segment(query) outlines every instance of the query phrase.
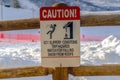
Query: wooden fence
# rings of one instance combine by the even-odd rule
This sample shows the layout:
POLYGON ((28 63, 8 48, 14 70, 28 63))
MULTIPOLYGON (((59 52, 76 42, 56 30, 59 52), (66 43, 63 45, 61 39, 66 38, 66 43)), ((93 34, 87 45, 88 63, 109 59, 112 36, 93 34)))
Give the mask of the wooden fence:
MULTIPOLYGON (((84 66, 80 65, 79 67, 64 67, 50 68, 46 68, 39 66, 28 67, 18 68, 4 69, 0 69, 0 77, 1 79, 6 78, 19 78, 23 77, 40 76, 45 76, 51 74, 52 74, 52 79, 55 80, 68 80, 68 74, 71 74, 75 76, 108 76, 108 75, 112 76, 116 76, 120 75, 120 67, 119 63, 118 65, 111 64, 111 65, 92 66, 84 66)), ((120 14, 117 13, 111 14, 110 15, 108 11, 107 14, 101 13, 100 15, 96 13, 94 14, 95 13, 88 15, 90 14, 82 15, 81 18, 81 27, 88 26, 90 27, 95 26, 109 26, 120 25, 120 14)), ((0 31, 10 30, 14 30, 31 29, 40 28, 39 19, 26 19, 22 20, 17 20, 13 21, 15 20, 7 21, 0 21, 0 31)))
MULTIPOLYGON (((81 21, 80 19, 81 23, 81 27, 88 26, 90 27, 95 26, 119 26, 120 24, 120 11, 119 13, 117 12, 112 13, 110 12, 106 12, 106 14, 103 12, 99 13, 99 12, 90 13, 84 14, 84 12, 82 12, 81 17, 81 21)), ((33 19, 28 19, 16 20, 4 21, 0 21, 0 31, 11 30, 15 30, 30 29, 36 29, 40 28, 40 20, 37 18, 31 18, 33 19)))

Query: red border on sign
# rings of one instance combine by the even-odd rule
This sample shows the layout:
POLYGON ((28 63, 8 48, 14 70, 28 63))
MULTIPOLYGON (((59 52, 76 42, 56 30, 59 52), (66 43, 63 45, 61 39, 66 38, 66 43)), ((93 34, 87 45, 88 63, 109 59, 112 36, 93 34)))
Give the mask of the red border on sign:
POLYGON ((68 6, 64 7, 44 7, 40 8, 40 20, 44 20, 42 21, 47 20, 80 20, 80 8, 76 6, 68 6))

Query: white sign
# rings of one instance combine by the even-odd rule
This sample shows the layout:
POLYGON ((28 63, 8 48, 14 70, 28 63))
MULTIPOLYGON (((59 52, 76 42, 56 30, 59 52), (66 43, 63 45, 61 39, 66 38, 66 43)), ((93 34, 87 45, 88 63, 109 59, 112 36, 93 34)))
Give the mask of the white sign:
POLYGON ((47 67, 58 67, 62 66, 63 67, 73 67, 80 66, 80 8, 71 6, 73 7, 68 6, 70 7, 42 7, 40 10, 40 20, 41 38, 41 48, 42 62, 42 66, 47 67))

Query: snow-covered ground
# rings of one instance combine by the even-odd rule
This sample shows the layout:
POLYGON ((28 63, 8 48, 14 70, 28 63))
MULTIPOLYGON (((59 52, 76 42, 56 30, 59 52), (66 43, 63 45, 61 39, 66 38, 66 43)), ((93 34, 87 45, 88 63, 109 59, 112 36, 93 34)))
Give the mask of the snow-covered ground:
POLYGON ((39 9, 39 7, 32 3, 28 0, 18 0, 18 1, 22 8, 28 9, 32 9, 37 10, 39 9))
POLYGON ((82 54, 81 56, 82 60, 82 64, 96 65, 107 64, 112 64, 110 63, 115 64, 120 63, 120 40, 115 37, 115 36, 112 35, 108 37, 101 42, 95 42, 93 43, 89 42, 82 44, 81 45, 81 54, 82 54))
MULTIPOLYGON (((108 27, 103 27, 99 28, 95 27, 94 28, 90 28, 86 27, 88 28, 81 28, 81 33, 90 34, 101 35, 109 36, 106 39, 100 42, 81 42, 81 64, 84 65, 96 65, 107 64, 114 63, 112 64, 120 63, 120 41, 119 39, 115 37, 116 36, 119 37, 120 37, 119 30, 120 32, 120 28, 114 27, 109 27, 109 29, 108 31, 108 27), (110 34, 116 34, 113 36, 110 34)), ((30 42, 16 44, 14 43, 5 44, 0 42, 0 68, 9 68, 14 67, 33 66, 40 66, 41 62, 41 49, 40 42, 28 43, 30 42)), ((19 0, 20 3, 24 9, 22 9, 8 8, 3 6, 3 20, 4 20, 23 19, 37 17, 39 17, 39 10, 35 10, 38 8, 33 4, 31 3, 27 0, 19 0), (28 9, 25 9, 26 8, 28 9)), ((119 6, 120 0, 102 0, 104 1, 98 0, 80 0, 81 10, 95 11, 102 10, 120 10, 120 4, 119 6)), ((119 80, 120 78, 119 76, 111 77, 110 76, 104 77, 78 77, 70 76, 70 80, 110 80, 119 80)), ((29 78, 11 79, 4 79, 7 80, 52 80, 51 78, 51 74, 50 76, 44 77, 33 77, 29 78)), ((39 31, 37 30, 32 30, 30 31, 27 32, 31 32, 36 33, 39 31)), ((13 33, 19 33, 19 31, 13 31, 13 33)), ((21 32, 20 30, 20 33, 26 33, 26 31, 21 32)), ((47 4, 49 0, 45 0, 47 4)), ((72 0, 65 0, 67 1, 71 1, 72 3, 72 0)), ((119 11, 116 11, 116 13, 119 13, 119 11)), ((0 15, 1 15, 1 9, 0 11, 0 15)), ((0 16, 0 21, 1 21, 1 17, 0 16)), ((88 14, 88 12, 85 13, 88 14)), ((111 13, 113 13, 112 11, 111 13)), ((83 14, 85 14, 84 12, 83 14)), ((91 14, 93 14, 92 12, 91 14)))
MULTIPOLYGON (((120 0, 102 0, 104 1, 98 0, 89 0, 89 2, 90 2, 97 5, 101 5, 105 7, 106 6, 107 6, 120 7, 119 2, 120 4, 120 0)), ((86 1, 88 0, 84 0, 86 1)))
POLYGON ((19 0, 19 5, 20 3, 21 8, 6 7, 3 5, 1 7, 1 3, 0 5, 0 21, 3 20, 13 20, 20 19, 33 18, 38 18, 39 16, 39 7, 38 7, 34 4, 32 3, 28 0, 19 0))
MULTIPOLYGON (((0 44, 0 68, 8 68, 15 67, 32 66, 40 66, 41 62, 41 49, 40 42, 37 42, 33 43, 27 43, 11 44, 0 44)), ((97 41, 91 42, 81 42, 81 60, 81 64, 84 65, 93 65, 110 64, 116 64, 120 63, 120 40, 116 37, 112 35, 108 37, 107 38, 100 42, 95 42, 97 41)), ((100 79, 107 80, 119 80, 120 78, 120 77, 116 76, 118 77, 78 77, 70 76, 70 79, 68 80, 102 80, 100 79)), ((47 76, 49 77, 35 77, 35 80, 45 80, 43 79, 51 80, 51 76, 47 76)), ((10 80, 19 80, 19 79, 7 79, 10 80)), ((29 78, 26 80, 31 80, 34 78, 29 78)), ((22 80, 25 78, 21 78, 20 80, 22 80)))
MULTIPOLYGON (((34 10, 34 13, 32 9, 22 9, 12 8, 8 8, 3 6, 3 14, 2 12, 3 16, 3 19, 2 20, 9 20, 22 19, 30 18, 34 18, 39 16, 39 11, 34 10)), ((1 9, 0 11, 0 16, 1 14, 1 9)), ((1 17, 0 20, 1 21, 1 17)))

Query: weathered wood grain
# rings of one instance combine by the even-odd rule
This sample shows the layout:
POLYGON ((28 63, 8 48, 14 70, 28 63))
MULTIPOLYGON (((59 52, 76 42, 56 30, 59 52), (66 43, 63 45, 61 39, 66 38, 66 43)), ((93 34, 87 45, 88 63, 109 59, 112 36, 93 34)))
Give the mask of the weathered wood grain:
POLYGON ((71 74, 75 76, 120 76, 120 65, 104 65, 102 66, 82 66, 78 67, 70 68, 70 74, 71 74))
POLYGON ((52 79, 55 80, 68 80, 68 76, 69 72, 68 74, 68 68, 60 67, 56 67, 58 68, 55 68, 52 75, 52 79))
POLYGON ((0 31, 14 30, 18 30, 29 29, 36 29, 40 28, 40 24, 39 19, 32 18, 34 19, 25 19, 21 20, 23 19, 19 20, 14 20, 4 21, 0 21, 0 31))
POLYGON ((4 69, 0 69, 0 79, 7 78, 15 78, 26 77, 39 76, 45 76, 51 74, 52 74, 52 70, 53 69, 49 68, 50 69, 37 66, 33 66, 35 67, 31 67, 17 68, 4 69))
POLYGON ((70 68, 66 68, 62 67, 61 69, 61 67, 57 68, 46 68, 39 66, 41 67, 37 66, 31 67, 18 68, 4 69, 0 69, 0 79, 7 78, 18 78, 25 77, 40 76, 45 76, 51 74, 53 75, 53 80, 68 80, 68 74, 71 74, 75 76, 120 76, 120 65, 116 65, 112 64, 111 65, 107 65, 95 66, 83 66, 70 68))
MULTIPOLYGON (((120 15, 119 13, 109 14, 109 12, 105 13, 107 14, 103 13, 99 13, 101 14, 97 13, 94 14, 93 12, 93 14, 81 15, 81 25, 80 23, 81 27, 87 26, 91 27, 96 26, 119 26, 120 24, 120 15)), ((31 19, 16 20, 4 21, 0 21, 0 31, 12 30, 16 30, 31 29, 36 29, 40 28, 40 20, 38 18, 35 18, 31 19)))
POLYGON ((88 27, 95 26, 119 26, 120 24, 120 14, 116 13, 117 14, 109 14, 112 12, 108 13, 110 12, 106 12, 106 14, 101 12, 101 13, 96 12, 98 13, 89 14, 81 16, 81 26, 90 26, 88 27))

